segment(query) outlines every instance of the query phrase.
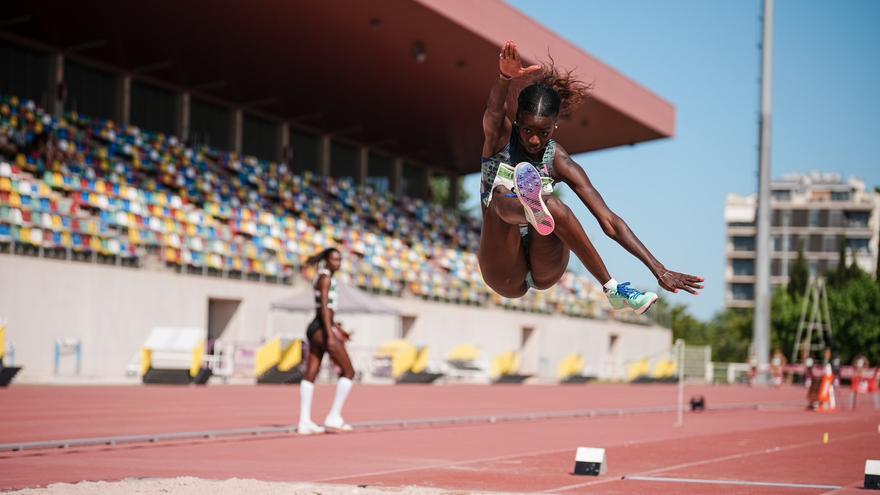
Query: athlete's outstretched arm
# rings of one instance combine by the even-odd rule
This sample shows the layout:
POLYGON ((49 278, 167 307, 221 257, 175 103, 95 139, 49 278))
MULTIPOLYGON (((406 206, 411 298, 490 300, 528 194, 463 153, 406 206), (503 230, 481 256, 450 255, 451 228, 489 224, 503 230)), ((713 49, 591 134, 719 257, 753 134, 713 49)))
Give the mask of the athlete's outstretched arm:
POLYGON ((511 123, 507 116, 506 100, 512 79, 520 78, 541 69, 539 65, 533 65, 526 68, 522 67, 517 45, 511 41, 506 41, 499 55, 499 75, 492 86, 483 119, 484 143, 482 153, 484 157, 490 157, 503 148, 503 143, 510 134, 511 123))
POLYGON ((624 220, 611 211, 599 193, 594 187, 582 167, 575 162, 561 146, 557 145, 557 151, 554 163, 555 174, 564 182, 569 185, 599 222, 604 232, 644 263, 651 271, 657 279, 661 287, 672 292, 676 292, 680 289, 696 295, 696 290, 701 290, 703 278, 667 270, 664 265, 655 258, 630 229, 624 220))

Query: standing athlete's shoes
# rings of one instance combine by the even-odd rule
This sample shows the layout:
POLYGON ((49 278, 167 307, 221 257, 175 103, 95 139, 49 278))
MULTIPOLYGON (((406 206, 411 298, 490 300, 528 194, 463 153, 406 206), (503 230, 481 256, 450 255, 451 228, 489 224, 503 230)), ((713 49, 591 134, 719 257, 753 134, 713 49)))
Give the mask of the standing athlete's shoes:
POLYGON ((297 433, 301 435, 306 435, 321 434, 325 433, 325 429, 318 425, 313 422, 309 422, 305 423, 301 422, 297 429, 297 433))
POLYGON ((350 431, 354 428, 349 424, 344 422, 343 418, 340 417, 334 418, 327 417, 325 421, 324 426, 327 431, 350 431))

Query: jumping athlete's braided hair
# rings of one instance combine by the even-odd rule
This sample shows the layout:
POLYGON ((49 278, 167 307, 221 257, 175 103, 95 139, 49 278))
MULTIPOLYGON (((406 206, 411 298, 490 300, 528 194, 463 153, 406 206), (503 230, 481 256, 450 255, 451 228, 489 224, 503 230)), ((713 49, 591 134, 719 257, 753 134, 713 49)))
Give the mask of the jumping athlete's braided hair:
POLYGON ((528 113, 538 116, 555 118, 560 116, 565 117, 569 116, 573 109, 586 100, 592 88, 591 84, 584 83, 575 76, 573 70, 566 70, 556 67, 553 58, 549 56, 549 62, 542 63, 542 69, 537 77, 537 81, 526 87, 519 93, 517 101, 517 115, 528 113))

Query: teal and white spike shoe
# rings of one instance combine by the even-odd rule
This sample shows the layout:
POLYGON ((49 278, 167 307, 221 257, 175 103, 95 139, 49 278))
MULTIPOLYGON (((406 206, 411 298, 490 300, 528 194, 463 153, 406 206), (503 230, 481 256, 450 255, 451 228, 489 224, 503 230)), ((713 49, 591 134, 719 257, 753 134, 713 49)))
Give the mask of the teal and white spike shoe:
POLYGON ((611 305, 614 310, 632 309, 635 313, 640 315, 646 312, 658 299, 658 295, 652 292, 642 292, 631 287, 629 282, 619 283, 614 291, 606 289, 605 293, 611 305))
POLYGON ((516 167, 514 173, 517 197, 523 206, 526 219, 535 229, 539 235, 546 236, 552 233, 555 227, 555 223, 542 198, 542 180, 539 172, 533 165, 527 162, 520 162, 516 167))

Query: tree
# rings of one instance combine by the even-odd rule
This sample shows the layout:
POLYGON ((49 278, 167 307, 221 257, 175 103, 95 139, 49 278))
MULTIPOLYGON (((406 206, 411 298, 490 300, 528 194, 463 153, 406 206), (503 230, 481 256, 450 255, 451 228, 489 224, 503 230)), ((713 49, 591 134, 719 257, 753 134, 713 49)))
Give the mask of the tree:
POLYGON ((789 354, 793 349, 804 298, 803 293, 793 294, 787 290, 775 290, 771 304, 771 342, 773 347, 781 349, 791 362, 800 362, 800 356, 793 356, 789 354))
POLYGON ((688 345, 708 345, 712 347, 712 360, 724 362, 740 362, 746 359, 751 336, 753 314, 752 310, 735 309, 728 309, 717 314, 708 322, 703 322, 692 316, 684 305, 669 304, 661 298, 654 306, 649 314, 656 323, 672 330, 673 339, 683 339, 688 345))
MULTIPOLYGON (((863 354, 874 364, 880 359, 880 286, 866 273, 855 267, 851 266, 844 270, 842 280, 836 286, 826 285, 832 329, 832 341, 835 352, 839 354, 843 362, 850 362, 856 355, 863 354)), ((786 291, 777 291, 774 295, 771 306, 772 342, 787 354, 792 350, 804 301, 801 295, 793 295, 786 291)), ((788 356, 793 361, 799 361, 801 356, 788 356)), ((836 270, 830 270, 828 276, 836 276, 836 270)))
MULTIPOLYGON (((852 271, 839 286, 827 286, 828 304, 832 327, 832 337, 834 349, 844 363, 850 362, 856 355, 863 354, 873 363, 880 363, 880 285, 868 274, 852 266, 845 270, 852 271)), ((753 311, 749 309, 727 309, 718 313, 709 322, 703 322, 690 315, 685 306, 670 304, 661 299, 655 305, 650 314, 656 323, 671 329, 674 339, 681 338, 690 345, 708 345, 712 347, 713 360, 720 362, 743 362, 747 360, 752 334, 753 311)), ((787 354, 792 351, 804 300, 803 296, 806 286, 805 281, 799 290, 792 292, 790 283, 787 290, 776 289, 771 304, 771 344, 787 354)), ((801 356, 789 356, 791 361, 799 361, 801 356)))
MULTIPOLYGON (((430 178, 430 182, 431 198, 433 203, 445 207, 449 207, 450 195, 450 177, 446 176, 435 176, 430 178)), ((461 210, 463 206, 470 200, 470 193, 464 187, 464 181, 460 179, 456 181, 458 188, 458 203, 454 205, 457 209, 461 210)))
POLYGON ((842 362, 850 362, 857 354, 863 354, 873 363, 877 363, 880 358, 880 286, 866 273, 860 271, 858 275, 841 287, 829 291, 828 297, 829 309, 832 325, 832 337, 837 351, 840 355, 842 362))
POLYGON ((721 362, 745 362, 748 358, 748 352, 751 342, 754 313, 752 309, 728 308, 718 314, 706 324, 706 343, 712 346, 713 354, 713 360, 721 362))
POLYGON ((803 240, 799 244, 797 257, 795 261, 791 266, 789 272, 789 280, 787 288, 788 292, 791 296, 802 296, 806 289, 809 278, 809 270, 804 255, 804 251, 803 240))
MULTIPOLYGON (((880 240, 878 240, 877 253, 878 253, 877 260, 877 264, 875 272, 875 277, 877 282, 880 283, 880 240)), ((880 195, 880 186, 875 186, 875 193, 880 195)), ((878 223, 878 237, 880 237, 880 223, 878 223)))

